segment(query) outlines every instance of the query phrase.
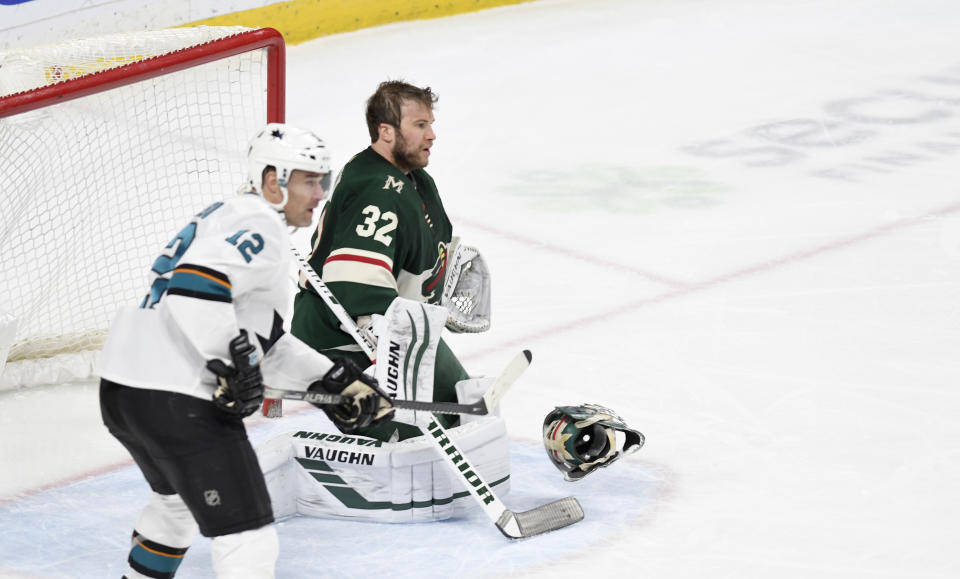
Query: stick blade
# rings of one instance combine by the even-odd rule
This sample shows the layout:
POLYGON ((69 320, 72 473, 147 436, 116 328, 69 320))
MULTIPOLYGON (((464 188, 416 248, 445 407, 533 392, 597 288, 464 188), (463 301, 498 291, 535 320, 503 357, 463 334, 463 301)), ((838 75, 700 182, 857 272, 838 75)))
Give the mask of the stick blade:
POLYGON ((524 538, 534 536, 566 527, 583 520, 584 516, 583 510, 575 497, 568 497, 519 513, 515 513, 506 509, 501 515, 496 525, 505 536, 512 539, 524 538))

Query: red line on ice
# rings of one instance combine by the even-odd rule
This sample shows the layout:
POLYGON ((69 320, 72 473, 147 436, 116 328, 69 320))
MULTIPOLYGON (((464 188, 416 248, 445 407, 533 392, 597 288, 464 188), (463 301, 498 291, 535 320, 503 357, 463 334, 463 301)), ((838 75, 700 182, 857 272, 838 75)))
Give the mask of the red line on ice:
MULTIPOLYGON (((635 272, 644 277, 670 285, 674 288, 656 296, 644 298, 544 328, 514 339, 473 352, 463 359, 470 360, 501 351, 510 351, 529 346, 530 342, 545 338, 554 337, 559 333, 578 329, 600 322, 606 322, 611 318, 624 312, 680 298, 690 294, 704 291, 734 280, 761 274, 831 252, 844 249, 866 241, 887 235, 932 219, 960 211, 960 201, 921 215, 902 219, 878 226, 855 235, 844 237, 807 249, 794 252, 745 267, 698 282, 684 283, 673 281, 666 277, 618 264, 618 269, 635 272)), ((493 228, 470 224, 503 237, 568 255, 566 250, 507 232, 499 232, 493 228)), ((586 259, 594 263, 600 262, 596 258, 569 251, 569 256, 579 260, 586 259)))

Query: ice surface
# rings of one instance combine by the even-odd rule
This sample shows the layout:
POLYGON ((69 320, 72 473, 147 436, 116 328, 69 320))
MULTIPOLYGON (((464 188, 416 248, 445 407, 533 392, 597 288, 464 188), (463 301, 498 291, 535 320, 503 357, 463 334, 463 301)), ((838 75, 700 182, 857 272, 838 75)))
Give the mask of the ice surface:
MULTIPOLYGON (((452 337, 451 343, 473 373, 493 373, 522 348, 532 349, 535 362, 503 402, 513 448, 513 489, 503 502, 518 511, 573 493, 587 513, 584 522, 543 537, 509 543, 482 517, 424 525, 390 526, 297 519, 282 523, 280 577, 477 577, 638 576, 662 578, 958 577, 955 541, 960 534, 960 393, 960 197, 957 162, 960 151, 960 6, 946 0, 761 2, 742 0, 545 0, 446 19, 400 24, 317 40, 288 49, 288 122, 310 126, 330 143, 338 166, 367 144, 362 105, 379 81, 395 77, 432 86, 440 96, 431 166, 458 234, 484 252, 494 280, 493 329, 485 335, 452 337), (539 441, 540 421, 555 404, 607 404, 648 437, 644 449, 574 485, 547 463, 539 441)), ((99 423, 94 385, 64 385, 1 394, 0 577, 118 577, 126 555, 127 536, 146 487, 99 423)), ((210 577, 209 543, 199 539, 178 576, 210 577)), ((263 437, 278 424, 255 418, 251 436, 263 437)), ((284 420, 310 420, 306 411, 284 420)))

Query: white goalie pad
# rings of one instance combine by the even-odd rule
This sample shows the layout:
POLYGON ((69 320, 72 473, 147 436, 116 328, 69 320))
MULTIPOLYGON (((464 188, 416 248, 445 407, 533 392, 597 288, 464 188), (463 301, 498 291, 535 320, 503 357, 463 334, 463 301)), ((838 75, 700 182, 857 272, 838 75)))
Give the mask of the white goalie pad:
POLYGON ((447 270, 441 303, 448 310, 449 314, 446 326, 450 331, 458 333, 480 333, 489 329, 491 316, 491 294, 489 270, 482 256, 476 248, 459 244, 459 239, 455 237, 451 244, 454 248, 447 263, 447 270))
MULTIPOLYGON (((497 378, 491 377, 485 377, 481 376, 459 381, 454 385, 457 396, 458 402, 467 404, 479 401, 495 382, 497 378)), ((482 419, 483 415, 464 414, 459 416, 461 424, 477 420, 482 419)), ((488 409, 488 415, 501 416, 500 407, 498 403, 494 408, 488 409)))
MULTIPOLYGON (((269 440, 257 449, 277 520, 297 514, 308 516, 399 523, 438 521, 458 516, 476 507, 476 503, 443 461, 433 443, 424 436, 391 443, 359 436, 301 430, 283 433, 269 440)), ((501 495, 509 490, 509 443, 503 419, 496 416, 486 416, 446 431, 485 480, 501 495)))
MULTIPOLYGON (((397 297, 382 317, 376 317, 374 330, 378 337, 375 376, 381 388, 394 398, 406 400, 432 401, 434 389, 433 383, 437 348, 447 316, 446 308, 397 297)), ((425 428, 431 419, 429 413, 416 411, 410 412, 404 411, 396 420, 425 428)))

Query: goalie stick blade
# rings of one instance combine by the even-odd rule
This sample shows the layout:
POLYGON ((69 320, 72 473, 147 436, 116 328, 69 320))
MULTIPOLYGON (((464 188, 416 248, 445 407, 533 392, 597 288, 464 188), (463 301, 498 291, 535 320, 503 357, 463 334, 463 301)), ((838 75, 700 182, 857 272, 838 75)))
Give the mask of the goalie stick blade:
POLYGON ((584 513, 577 499, 573 497, 568 497, 519 513, 515 513, 509 510, 503 512, 496 523, 497 528, 508 538, 514 539, 531 537, 566 527, 583 520, 584 513))

